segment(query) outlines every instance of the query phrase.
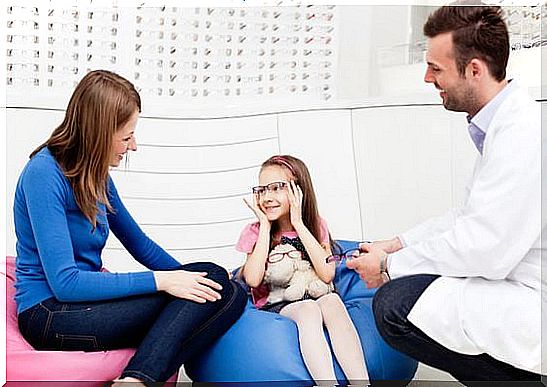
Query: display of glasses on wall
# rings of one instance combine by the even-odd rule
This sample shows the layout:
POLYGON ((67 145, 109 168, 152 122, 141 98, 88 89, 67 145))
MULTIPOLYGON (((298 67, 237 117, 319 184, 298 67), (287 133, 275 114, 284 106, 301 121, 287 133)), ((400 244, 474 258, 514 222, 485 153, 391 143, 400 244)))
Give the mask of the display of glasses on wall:
MULTIPOLYGON (((547 45, 547 4, 542 5, 524 6, 502 6, 504 12, 509 34, 510 44, 511 50, 515 50, 528 49, 547 45)), ((421 27, 424 23, 427 17, 436 7, 426 6, 415 6, 411 8, 412 21, 410 31, 408 38, 409 43, 404 43, 378 47, 376 51, 377 60, 379 67, 409 65, 424 62, 425 54, 427 49, 426 40, 422 33, 421 27)))
POLYGON ((92 1, 75 1, 64 9, 38 3, 37 7, 7 6, 7 87, 8 95, 30 88, 33 93, 47 92, 53 89, 72 89, 85 73, 93 69, 107 69, 119 72, 133 81, 144 98, 174 101, 218 100, 222 102, 261 98, 285 100, 288 96, 311 102, 328 101, 335 93, 333 74, 336 70, 336 53, 338 45, 336 38, 336 6, 320 6, 192 8, 172 7, 124 7, 100 8, 92 6, 92 1))
POLYGON ((547 44, 547 39, 541 36, 541 30, 547 28, 547 23, 546 4, 542 5, 527 6, 518 6, 504 7, 506 14, 506 18, 510 36, 511 50, 517 50, 541 46, 547 44))
POLYGON ((9 6, 7 14, 7 86, 23 83, 52 88, 72 88, 89 69, 100 68, 115 70, 118 59, 118 33, 117 12, 108 9, 102 10, 95 9, 84 11, 77 8, 55 9, 9 6), (32 73, 18 71, 20 66, 34 68, 32 73))
POLYGON ((327 100, 332 96, 331 86, 327 91, 318 91, 319 67, 307 68, 307 64, 327 60, 332 61, 334 48, 334 7, 236 8, 175 8, 163 7, 158 9, 137 8, 136 17, 134 74, 142 80, 142 88, 158 95, 224 98, 262 96, 313 95, 316 91, 318 99, 327 100), (154 72, 154 75, 141 76, 146 72, 154 72))

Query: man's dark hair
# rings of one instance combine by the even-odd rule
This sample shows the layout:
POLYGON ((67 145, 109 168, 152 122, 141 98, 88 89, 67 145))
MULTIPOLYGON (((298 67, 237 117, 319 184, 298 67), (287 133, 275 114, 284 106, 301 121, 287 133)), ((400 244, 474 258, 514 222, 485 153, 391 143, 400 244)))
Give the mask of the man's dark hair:
POLYGON ((455 60, 460 75, 464 75, 467 64, 474 58, 478 58, 486 63, 490 73, 497 81, 502 81, 506 75, 506 70, 509 54, 509 39, 507 27, 504 21, 501 8, 493 6, 443 6, 431 14, 423 28, 424 35, 431 38, 443 33, 452 33, 455 60))

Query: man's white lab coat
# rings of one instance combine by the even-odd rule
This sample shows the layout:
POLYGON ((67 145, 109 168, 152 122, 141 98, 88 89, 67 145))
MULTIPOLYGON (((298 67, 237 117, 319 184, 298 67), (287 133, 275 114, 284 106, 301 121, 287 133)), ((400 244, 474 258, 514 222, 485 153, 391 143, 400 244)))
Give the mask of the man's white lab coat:
POLYGON ((541 120, 540 105, 513 81, 508 86, 510 91, 495 112, 488 128, 484 128, 486 134, 482 156, 478 157, 465 203, 462 207, 451 211, 443 217, 430 220, 400 235, 406 248, 390 255, 389 271, 392 278, 419 273, 438 274, 442 276, 431 284, 418 300, 409 315, 409 320, 431 338, 455 352, 472 355, 486 353, 499 360, 528 371, 540 373, 541 353, 541 270, 540 251, 541 213, 541 120))

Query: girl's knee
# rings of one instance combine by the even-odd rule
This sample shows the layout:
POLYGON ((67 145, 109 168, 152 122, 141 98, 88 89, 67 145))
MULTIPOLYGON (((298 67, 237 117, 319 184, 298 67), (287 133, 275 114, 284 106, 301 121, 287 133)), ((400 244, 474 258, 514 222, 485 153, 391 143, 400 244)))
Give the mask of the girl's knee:
POLYGON ((292 303, 283 308, 280 313, 296 322, 298 324, 312 322, 318 322, 322 324, 322 317, 321 310, 319 305, 316 301, 312 300, 306 300, 292 303))
POLYGON ((327 309, 331 310, 335 309, 340 310, 346 309, 343 302, 340 297, 337 293, 330 293, 328 294, 323 296, 318 299, 317 301, 321 308, 323 310, 327 309))
POLYGON ((350 321, 349 315, 345 306, 343 302, 339 296, 335 293, 331 293, 320 298, 318 302, 321 308, 321 312, 323 316, 324 321, 327 326, 340 323, 345 320, 350 321))

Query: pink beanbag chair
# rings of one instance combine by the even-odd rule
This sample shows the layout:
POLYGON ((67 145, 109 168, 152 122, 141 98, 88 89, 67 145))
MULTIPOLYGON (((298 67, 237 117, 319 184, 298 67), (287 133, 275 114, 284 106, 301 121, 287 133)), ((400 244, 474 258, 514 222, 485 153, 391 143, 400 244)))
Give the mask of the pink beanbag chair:
MULTIPOLYGON (((15 297, 15 257, 6 257, 6 265, 1 265, 0 270, 6 279, 6 381, 63 381, 63 386, 70 386, 69 381, 75 381, 74 386, 101 386, 106 381, 111 381, 119 376, 136 349, 125 349, 100 352, 56 351, 38 351, 25 341, 18 329, 15 297)), ((176 381, 177 375, 174 375, 169 381, 176 381)))

